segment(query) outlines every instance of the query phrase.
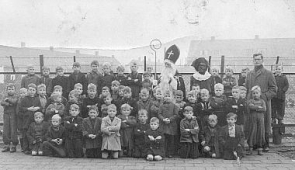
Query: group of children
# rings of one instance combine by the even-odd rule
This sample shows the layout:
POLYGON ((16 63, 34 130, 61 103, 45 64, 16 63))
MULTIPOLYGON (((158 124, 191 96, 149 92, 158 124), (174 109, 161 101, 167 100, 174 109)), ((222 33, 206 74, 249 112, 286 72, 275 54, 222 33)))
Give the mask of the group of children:
MULTIPOLYGON (((246 88, 232 83, 217 82, 214 86, 214 94, 209 94, 208 89, 202 89, 196 84, 192 85, 192 90, 188 92, 186 100, 182 91, 176 90, 173 94, 169 91, 163 91, 158 87, 153 87, 153 83, 151 73, 146 72, 142 75, 138 73, 136 62, 131 65, 131 74, 124 76, 124 67, 120 66, 117 69, 118 73, 115 77, 111 72, 109 62, 102 65, 103 74, 98 72, 98 61, 93 61, 91 65, 92 71, 85 76, 80 70, 80 63, 73 63, 73 73, 68 77, 64 76, 62 67, 56 67, 56 77, 52 79, 49 76, 49 69, 44 66, 42 78, 35 76, 33 67, 28 67, 28 75, 23 78, 18 96, 14 84, 7 84, 7 96, 3 97, 1 104, 4 108, 4 133, 3 137, 4 145, 3 152, 16 152, 16 145, 20 142, 22 151, 26 154, 76 158, 86 157, 91 158, 117 158, 123 156, 159 161, 166 157, 170 158, 177 155, 183 158, 197 158, 201 156, 214 158, 239 159, 243 157, 245 145, 249 144, 249 154, 251 154, 254 147, 258 148, 258 154, 262 154, 261 149, 264 142, 264 113, 266 109, 264 101, 260 98, 261 90, 257 85, 251 89, 252 95, 250 100, 246 100, 246 88)), ((233 82, 232 78, 226 76, 226 81, 233 82)))

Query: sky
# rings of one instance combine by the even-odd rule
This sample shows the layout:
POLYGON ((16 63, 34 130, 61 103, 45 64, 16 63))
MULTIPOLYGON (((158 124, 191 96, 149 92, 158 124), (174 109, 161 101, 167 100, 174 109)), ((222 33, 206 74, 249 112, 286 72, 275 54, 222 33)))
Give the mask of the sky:
POLYGON ((72 47, 103 49, 129 49, 149 45, 151 40, 156 38, 165 43, 181 37, 194 36, 198 39, 209 39, 212 35, 217 39, 252 39, 256 35, 262 38, 280 38, 295 37, 295 3, 291 0, 135 0, 62 0, 0 0, 0 45, 14 46, 19 47, 21 42, 25 42, 27 47, 72 47))

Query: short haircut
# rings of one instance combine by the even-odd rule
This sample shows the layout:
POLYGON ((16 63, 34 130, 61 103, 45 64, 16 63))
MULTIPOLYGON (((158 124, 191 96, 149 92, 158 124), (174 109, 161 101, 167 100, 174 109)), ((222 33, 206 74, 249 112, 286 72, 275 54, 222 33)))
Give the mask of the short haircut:
POLYGON ((123 93, 131 93, 132 92, 130 87, 129 86, 125 86, 123 91, 125 92, 123 93))
POLYGON ((187 93, 187 97, 194 96, 192 97, 196 97, 196 92, 192 90, 187 93))
POLYGON ((157 117, 153 117, 150 119, 150 123, 155 123, 159 124, 159 119, 157 117))
POLYGON ((163 93, 161 88, 157 86, 158 87, 155 87, 153 91, 155 95, 158 91, 159 92, 163 93))
POLYGON ((44 84, 39 84, 37 87, 38 90, 42 88, 46 89, 46 85, 44 84))
POLYGON ((61 120, 61 116, 58 114, 56 114, 52 116, 52 120, 56 120, 60 121, 61 120))
POLYGON ((124 87, 124 85, 121 85, 117 88, 120 90, 124 90, 125 85, 124 87))
POLYGON ((62 91, 63 90, 62 86, 58 85, 55 85, 54 88, 54 90, 61 90, 62 91))
POLYGON ((124 72, 125 70, 124 66, 123 65, 119 65, 116 69, 117 71, 121 71, 124 72))
POLYGON ((28 86, 29 89, 30 87, 36 89, 37 89, 37 87, 34 83, 30 83, 28 86))
POLYGON ((6 87, 6 89, 10 88, 14 88, 15 89, 16 88, 14 83, 8 83, 6 87))
POLYGON ((73 65, 73 67, 81 67, 80 63, 78 62, 74 62, 73 65))
POLYGON ((185 106, 184 111, 184 112, 189 111, 193 111, 193 108, 190 106, 185 106))
POLYGON ((241 72, 246 72, 250 70, 248 67, 244 67, 246 68, 242 68, 241 72))
POLYGON ((18 91, 22 92, 26 92, 27 94, 27 89, 26 88, 22 88, 18 91))
POLYGON ((104 62, 102 66, 105 67, 106 67, 110 68, 111 66, 112 65, 108 62, 104 62))
POLYGON ((164 95, 170 94, 169 95, 171 98, 171 91, 169 90, 165 90, 164 93, 164 95))
POLYGON ((108 109, 113 109, 117 110, 117 108, 114 104, 110 104, 111 105, 108 105, 107 109, 110 110, 108 109))
POLYGON ((130 62, 130 67, 133 66, 137 66, 138 65, 136 61, 135 62, 134 60, 130 62))
POLYGON ((80 87, 83 88, 83 85, 80 83, 76 83, 74 86, 74 88, 80 87))
POLYGON ((256 90, 259 90, 257 91, 261 92, 261 90, 260 86, 256 85, 257 86, 253 86, 251 89, 252 92, 256 90))
POLYGON ((235 117, 233 118, 237 120, 237 114, 233 113, 234 112, 229 112, 226 116, 226 118, 235 117))
POLYGON ((28 71, 31 67, 32 68, 34 69, 34 66, 32 65, 28 65, 27 68, 28 71))
POLYGON ((225 71, 228 70, 232 72, 233 74, 233 68, 229 66, 226 66, 225 71))
POLYGON ((70 107, 71 110, 72 108, 80 110, 80 109, 79 105, 75 104, 71 104, 70 107))
POLYGON ((198 87, 199 87, 201 86, 197 83, 193 83, 192 86, 193 88, 193 86, 198 87))
POLYGON ((104 90, 110 91, 109 87, 105 86, 102 88, 102 92, 104 90))
POLYGON ((209 114, 208 121, 213 121, 211 120, 218 121, 218 118, 215 114, 211 114, 210 116, 209 114))
POLYGON ((91 83, 90 83, 87 88, 89 90, 95 90, 96 91, 97 90, 97 86, 95 84, 91 83))
POLYGON ((79 97, 79 94, 77 90, 71 90, 69 94, 69 96, 73 96, 77 98, 79 97))
POLYGON ((253 53, 253 58, 255 58, 257 56, 261 56, 261 59, 263 59, 263 57, 262 53, 255 53, 254 55, 253 53))
POLYGON ((53 93, 52 92, 51 97, 55 102, 59 96, 60 97, 62 96, 58 93, 53 93))
POLYGON ((42 71, 50 71, 50 68, 46 66, 43 66, 42 69, 42 71))
POLYGON ((150 73, 146 71, 143 73, 143 76, 150 76, 151 78, 151 73, 150 73))
POLYGON ((97 60, 93 60, 90 65, 93 66, 91 65, 95 65, 99 66, 99 62, 97 60))
POLYGON ((183 97, 183 91, 179 90, 176 90, 175 92, 175 96, 183 97))
POLYGON ((45 117, 44 116, 42 112, 35 112, 34 115, 34 117, 39 116, 45 117))
POLYGON ((239 86, 240 91, 244 91, 247 92, 247 91, 246 87, 242 86, 239 86))
POLYGON ((140 93, 145 93, 149 94, 149 90, 146 88, 141 88, 140 93))
POLYGON ((59 66, 57 66, 55 70, 57 71, 55 72, 59 71, 63 71, 64 70, 63 67, 59 66))
POLYGON ((111 85, 120 85, 120 82, 116 80, 112 81, 111 85))
POLYGON ((209 91, 206 89, 201 89, 200 92, 200 94, 208 94, 209 96, 209 91))
POLYGON ((240 86, 234 86, 233 85, 232 90, 240 90, 240 86))
POLYGON ((211 68, 211 71, 215 70, 216 71, 219 73, 219 68, 215 66, 211 68))
POLYGON ((143 109, 141 109, 138 111, 138 115, 143 115, 143 114, 147 116, 148 116, 148 114, 147 110, 143 109))
POLYGON ((93 110, 97 112, 98 112, 98 107, 95 105, 93 105, 89 107, 88 111, 89 113, 92 109, 93 110))
POLYGON ((121 106, 121 110, 126 109, 128 109, 133 110, 133 106, 132 108, 129 104, 126 103, 121 106))
POLYGON ((214 90, 218 88, 225 90, 224 89, 224 85, 220 83, 218 83, 214 85, 214 90))

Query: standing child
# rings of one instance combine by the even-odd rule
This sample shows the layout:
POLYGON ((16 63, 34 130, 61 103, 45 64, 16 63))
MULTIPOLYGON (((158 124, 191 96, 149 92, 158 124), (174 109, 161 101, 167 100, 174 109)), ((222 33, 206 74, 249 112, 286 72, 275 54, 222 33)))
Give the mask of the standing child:
POLYGON ((78 83, 74 85, 74 90, 77 91, 78 95, 79 93, 78 100, 79 105, 82 105, 83 101, 86 96, 86 94, 83 94, 83 85, 80 83, 78 83))
POLYGON ((23 132, 22 137, 23 135, 23 149, 25 154, 31 154, 31 152, 29 146, 29 142, 27 136, 27 132, 30 125, 34 120, 34 113, 38 111, 41 111, 41 104, 39 99, 40 98, 36 96, 36 88, 37 88, 35 84, 32 83, 28 85, 28 95, 24 98, 21 101, 19 109, 22 114, 23 120, 22 129, 23 127, 23 132))
POLYGON ((68 77, 64 76, 64 71, 62 67, 61 66, 57 66, 56 69, 56 77, 52 79, 52 88, 53 86, 52 92, 56 91, 57 90, 56 87, 57 85, 61 86, 61 89, 62 95, 64 98, 68 98, 68 88, 67 90, 68 77))
POLYGON ((181 158, 194 158, 192 159, 199 157, 199 153, 198 149, 199 141, 198 136, 199 132, 199 128, 197 120, 194 116, 193 118, 193 108, 190 106, 186 106, 184 109, 184 113, 183 113, 185 118, 181 120, 180 125, 180 134, 181 132, 180 141, 181 148, 179 154, 181 158))
POLYGON ((159 119, 155 117, 152 117, 150 121, 150 129, 147 130, 145 134, 146 152, 147 155, 146 158, 149 161, 155 160, 156 161, 161 161, 163 158, 165 154, 165 141, 163 132, 159 127, 159 119))
POLYGON ((233 86, 236 86, 237 82, 236 84, 236 80, 234 76, 233 78, 233 69, 230 67, 226 67, 225 72, 225 76, 222 81, 222 83, 224 86, 224 93, 226 96, 227 97, 231 96, 231 91, 233 86))
POLYGON ((109 87, 105 86, 104 86, 101 91, 101 94, 99 96, 98 109, 101 110, 101 106, 105 103, 104 101, 107 96, 111 96, 110 90, 109 87))
POLYGON ((17 103, 16 111, 17 117, 17 128, 20 133, 19 135, 19 139, 21 147, 21 151, 23 152, 24 150, 23 143, 23 139, 25 135, 23 127, 23 115, 24 115, 22 111, 20 109, 21 105, 21 101, 25 98, 26 95, 27 97, 27 89, 25 88, 21 88, 19 91, 19 97, 17 103))
POLYGON ((151 74, 150 73, 146 71, 146 72, 143 73, 143 78, 142 85, 140 85, 144 88, 149 89, 147 90, 152 91, 153 83, 151 80, 151 74))
POLYGON ((51 126, 49 127, 47 132, 45 136, 46 141, 43 142, 43 154, 46 156, 63 157, 61 158, 66 157, 65 146, 64 147, 65 139, 65 129, 61 124, 61 117, 57 114, 55 114, 51 119, 51 126))
POLYGON ((39 84, 45 84, 46 88, 46 95, 49 96, 51 95, 52 89, 52 78, 49 77, 50 73, 50 68, 45 66, 43 66, 42 69, 42 76, 41 76, 39 84))
POLYGON ((28 74, 26 76, 22 77, 21 84, 21 88, 28 88, 28 85, 32 83, 36 85, 36 86, 39 85, 40 79, 36 74, 35 76, 35 70, 33 66, 31 65, 27 67, 27 72, 28 74))
MULTIPOLYGON (((54 89, 52 94, 55 93, 59 94, 61 97, 61 101, 64 106, 68 105, 67 104, 67 98, 66 98, 62 95, 64 94, 63 91, 62 86, 58 85, 54 86, 54 89)), ((50 96, 47 101, 47 104, 46 109, 48 106, 49 105, 51 104, 54 103, 53 99, 50 97, 52 96, 50 96)))
POLYGON ((83 100, 82 109, 82 118, 86 118, 89 111, 89 107, 90 108, 94 106, 98 107, 98 104, 99 100, 97 96, 97 88, 95 84, 91 83, 88 86, 87 94, 88 94, 86 98, 83 100))
MULTIPOLYGON (((189 106, 191 106, 193 109, 194 116, 197 116, 198 117, 196 109, 197 107, 196 108, 197 104, 197 95, 196 91, 192 90, 188 92, 187 95, 187 101, 185 105, 184 106, 184 107, 189 106)), ((180 114, 181 119, 185 118, 184 117, 183 113, 180 114)))
POLYGON ((125 69, 124 66, 120 65, 117 67, 117 75, 115 76, 115 80, 119 81, 121 85, 125 85, 123 86, 127 85, 127 78, 124 73, 125 69))
POLYGON ((148 121, 151 117, 150 112, 152 104, 152 102, 150 98, 149 90, 145 88, 142 88, 139 95, 140 95, 140 99, 137 102, 137 106, 138 110, 145 109, 148 113, 148 121))
POLYGON ((107 116, 108 114, 107 109, 108 111, 108 106, 112 104, 112 99, 111 95, 109 95, 105 97, 104 100, 104 104, 101 105, 101 109, 102 115, 101 116, 102 118, 107 116))
POLYGON ((65 116, 70 116, 70 111, 69 113, 70 109, 70 107, 72 104, 76 104, 80 107, 78 108, 81 108, 81 105, 80 105, 78 100, 80 95, 79 94, 76 90, 72 90, 69 94, 69 98, 67 99, 69 99, 65 107, 65 116))
POLYGON ((103 72, 102 83, 101 87, 105 87, 106 85, 110 90, 111 88, 111 84, 113 80, 114 82, 115 78, 111 72, 111 64, 109 62, 105 62, 104 64, 103 62, 103 69, 102 67, 103 72))
POLYGON ((224 85, 219 83, 214 86, 214 88, 215 96, 211 97, 209 101, 210 105, 210 106, 212 109, 212 113, 216 115, 217 115, 218 119, 218 123, 221 127, 226 125, 226 117, 225 113, 226 101, 227 99, 225 95, 223 95, 224 91, 224 85))
POLYGON ((185 107, 183 106, 187 103, 183 101, 184 97, 183 96, 183 92, 181 90, 177 90, 175 93, 175 104, 179 107, 180 113, 183 109, 185 107))
POLYGON ((103 75, 99 72, 98 67, 99 69, 99 62, 97 60, 93 60, 95 61, 92 61, 90 65, 91 67, 91 72, 87 73, 86 77, 87 81, 87 85, 91 84, 91 83, 95 85, 96 85, 97 89, 95 90, 100 92, 99 93, 101 92, 102 76, 103 75))
POLYGON ((199 103, 201 99, 200 98, 200 89, 201 91, 200 86, 199 84, 194 84, 191 86, 192 90, 190 90, 195 92, 196 100, 196 102, 199 103))
POLYGON ((32 151, 32 155, 35 156, 37 155, 42 156, 43 154, 43 141, 45 141, 45 135, 47 131, 48 127, 48 123, 43 121, 44 119, 43 114, 40 112, 36 112, 34 115, 34 120, 36 121, 31 123, 27 132, 27 136, 29 141, 30 147, 30 148, 32 151))
POLYGON ((131 112, 133 108, 128 104, 123 104, 121 107, 121 115, 120 115, 117 117, 121 119, 121 129, 120 127, 121 142, 122 150, 120 155, 122 156, 126 156, 130 157, 132 156, 133 146, 134 145, 133 140, 134 139, 133 134, 133 129, 136 123, 136 119, 134 116, 130 116, 131 112))
POLYGON ((79 107, 77 104, 72 104, 70 107, 70 116, 66 117, 64 120, 64 124, 66 132, 65 147, 67 152, 67 156, 70 158, 79 158, 83 157, 83 147, 82 140, 83 142, 82 124, 83 118, 82 118, 78 116, 80 112, 79 107))
POLYGON ((211 88, 213 92, 214 90, 214 88, 215 84, 220 83, 222 83, 222 79, 220 77, 219 73, 219 69, 216 67, 212 67, 211 70, 212 79, 211 88))
POLYGON ((243 128, 244 124, 244 121, 246 107, 245 109, 245 103, 243 99, 241 98, 240 97, 240 87, 238 86, 234 86, 232 89, 232 97, 228 98, 227 102, 226 103, 226 107, 227 113, 229 113, 231 112, 236 114, 237 115, 237 119, 236 124, 238 125, 242 125, 243 128))
POLYGON ((142 76, 137 72, 138 68, 138 66, 136 62, 134 61, 132 61, 130 66, 131 72, 132 73, 128 74, 127 79, 127 85, 131 88, 132 94, 132 98, 138 98, 139 96, 139 94, 141 86, 142 80, 142 76))
POLYGON ((118 97, 119 99, 119 94, 118 93, 120 92, 118 92, 120 84, 120 82, 116 80, 114 80, 113 82, 112 80, 111 89, 111 95, 114 101, 117 101, 118 97))
POLYGON ((164 103, 160 106, 159 111, 159 115, 158 116, 162 123, 163 130, 165 137, 165 152, 167 157, 172 158, 174 154, 175 150, 175 135, 176 137, 178 131, 177 130, 178 126, 176 121, 178 117, 179 108, 173 103, 172 102, 172 97, 169 90, 166 90, 164 94, 164 103))
POLYGON ((223 158, 226 160, 238 160, 238 161, 243 157, 244 149, 244 140, 245 140, 244 136, 243 127, 235 124, 237 120, 237 115, 234 113, 231 112, 227 114, 227 125, 222 128, 221 135, 221 143, 223 146, 223 158))
POLYGON ((210 97, 209 91, 206 89, 201 89, 201 93, 200 91, 201 97, 201 102, 196 105, 196 109, 197 117, 199 117, 200 123, 199 121, 199 126, 201 130, 206 126, 208 125, 208 119, 209 115, 213 112, 211 110, 209 101, 210 97))
POLYGON ((57 114, 62 118, 64 118, 65 107, 62 103, 61 99, 61 95, 57 93, 53 93, 51 96, 52 100, 53 98, 54 103, 50 104, 46 109, 45 116, 45 121, 46 121, 50 122, 53 115, 57 114))
POLYGON ((3 97, 3 101, 1 103, 1 107, 2 105, 4 109, 3 120, 3 137, 4 147, 2 151, 2 152, 6 152, 10 151, 11 153, 16 152, 16 147, 18 143, 17 132, 17 115, 16 111, 17 103, 18 99, 15 93, 15 85, 11 83, 9 83, 6 88, 7 94, 7 96, 3 97))
POLYGON ((154 94, 155 100, 152 101, 151 111, 150 116, 153 117, 158 117, 158 114, 160 105, 164 104, 163 103, 163 94, 161 88, 157 87, 154 90, 154 94))
POLYGON ((47 104, 46 88, 45 84, 41 84, 37 86, 37 92, 41 105, 41 112, 44 113, 45 113, 46 108, 47 104))
POLYGON ((136 116, 138 110, 137 107, 137 101, 136 99, 132 97, 132 92, 130 87, 126 86, 125 85, 123 92, 124 90, 124 95, 122 101, 121 99, 120 103, 117 103, 117 107, 121 107, 121 105, 125 104, 129 104, 133 109, 131 113, 131 116, 137 117, 136 116))
POLYGON ((101 157, 101 153, 102 139, 101 134, 102 136, 101 129, 101 118, 97 117, 98 115, 98 110, 96 106, 91 106, 88 113, 89 115, 89 117, 84 119, 82 124, 84 140, 85 144, 86 152, 86 157, 89 158, 97 158, 101 157))
POLYGON ((249 129, 248 144, 250 148, 249 153, 250 154, 252 154, 253 148, 253 146, 257 146, 258 150, 258 155, 262 155, 262 148, 265 143, 265 132, 264 119, 264 115, 266 111, 266 105, 263 99, 261 99, 261 89, 259 86, 255 86, 251 88, 252 99, 249 100, 247 105, 250 111, 249 120, 249 129))
POLYGON ((201 135, 200 137, 202 142, 201 143, 201 144, 203 147, 204 156, 206 157, 219 158, 221 157, 222 148, 220 143, 219 138, 221 130, 221 126, 217 125, 218 122, 217 117, 216 115, 210 115, 208 118, 208 125, 204 127, 201 133, 201 135))
POLYGON ((271 100, 272 112, 272 120, 274 124, 276 121, 277 118, 278 120, 278 124, 282 124, 282 121, 284 117, 285 113, 285 100, 286 96, 285 94, 287 91, 289 87, 289 83, 287 77, 283 74, 282 73, 282 66, 278 65, 277 67, 276 65, 275 76, 277 87, 277 93, 275 97, 271 100))
POLYGON ((243 68, 239 77, 238 82, 238 86, 245 86, 245 82, 247 74, 250 70, 248 69, 250 68, 245 67, 247 68, 243 68))
POLYGON ((134 129, 134 148, 133 157, 138 158, 144 158, 146 155, 146 151, 145 134, 146 132, 149 128, 149 124, 147 123, 148 117, 148 113, 146 110, 142 109, 138 111, 138 121, 135 126, 134 129))
POLYGON ((87 88, 87 80, 85 76, 80 70, 81 70, 81 66, 80 63, 76 62, 74 62, 73 65, 72 70, 73 68, 73 74, 72 72, 68 78, 68 90, 67 88, 68 92, 69 92, 74 89, 75 84, 80 83, 82 86, 82 93, 80 94, 86 94, 87 88))
POLYGON ((113 104, 112 104, 108 106, 108 111, 107 109, 108 115, 109 116, 104 117, 102 120, 101 128, 103 141, 102 142, 102 149, 101 147, 102 153, 102 157, 103 159, 107 159, 110 156, 115 159, 117 159, 121 150, 120 133, 119 133, 121 126, 121 119, 117 117, 116 118, 117 111, 116 106, 113 104))

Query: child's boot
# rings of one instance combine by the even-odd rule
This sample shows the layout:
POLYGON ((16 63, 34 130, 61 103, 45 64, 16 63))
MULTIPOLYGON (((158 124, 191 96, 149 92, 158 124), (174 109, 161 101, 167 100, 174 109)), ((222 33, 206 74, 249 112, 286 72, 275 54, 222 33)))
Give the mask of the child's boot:
POLYGON ((153 156, 149 154, 148 156, 147 154, 147 159, 148 161, 152 161, 153 160, 153 156))
POLYGON ((2 152, 9 152, 10 150, 9 145, 5 145, 2 150, 2 152))
POLYGON ((38 153, 39 156, 42 156, 43 155, 43 151, 41 150, 39 150, 38 153))
POLYGON ((247 151, 247 155, 252 155, 253 151, 253 149, 254 148, 250 147, 248 153, 247 151))
POLYGON ((16 152, 16 145, 13 145, 10 149, 10 153, 16 152))
POLYGON ((37 155, 37 151, 33 150, 32 152, 32 156, 36 156, 37 155))
POLYGON ((262 148, 258 148, 258 155, 263 155, 262 150, 262 148))

